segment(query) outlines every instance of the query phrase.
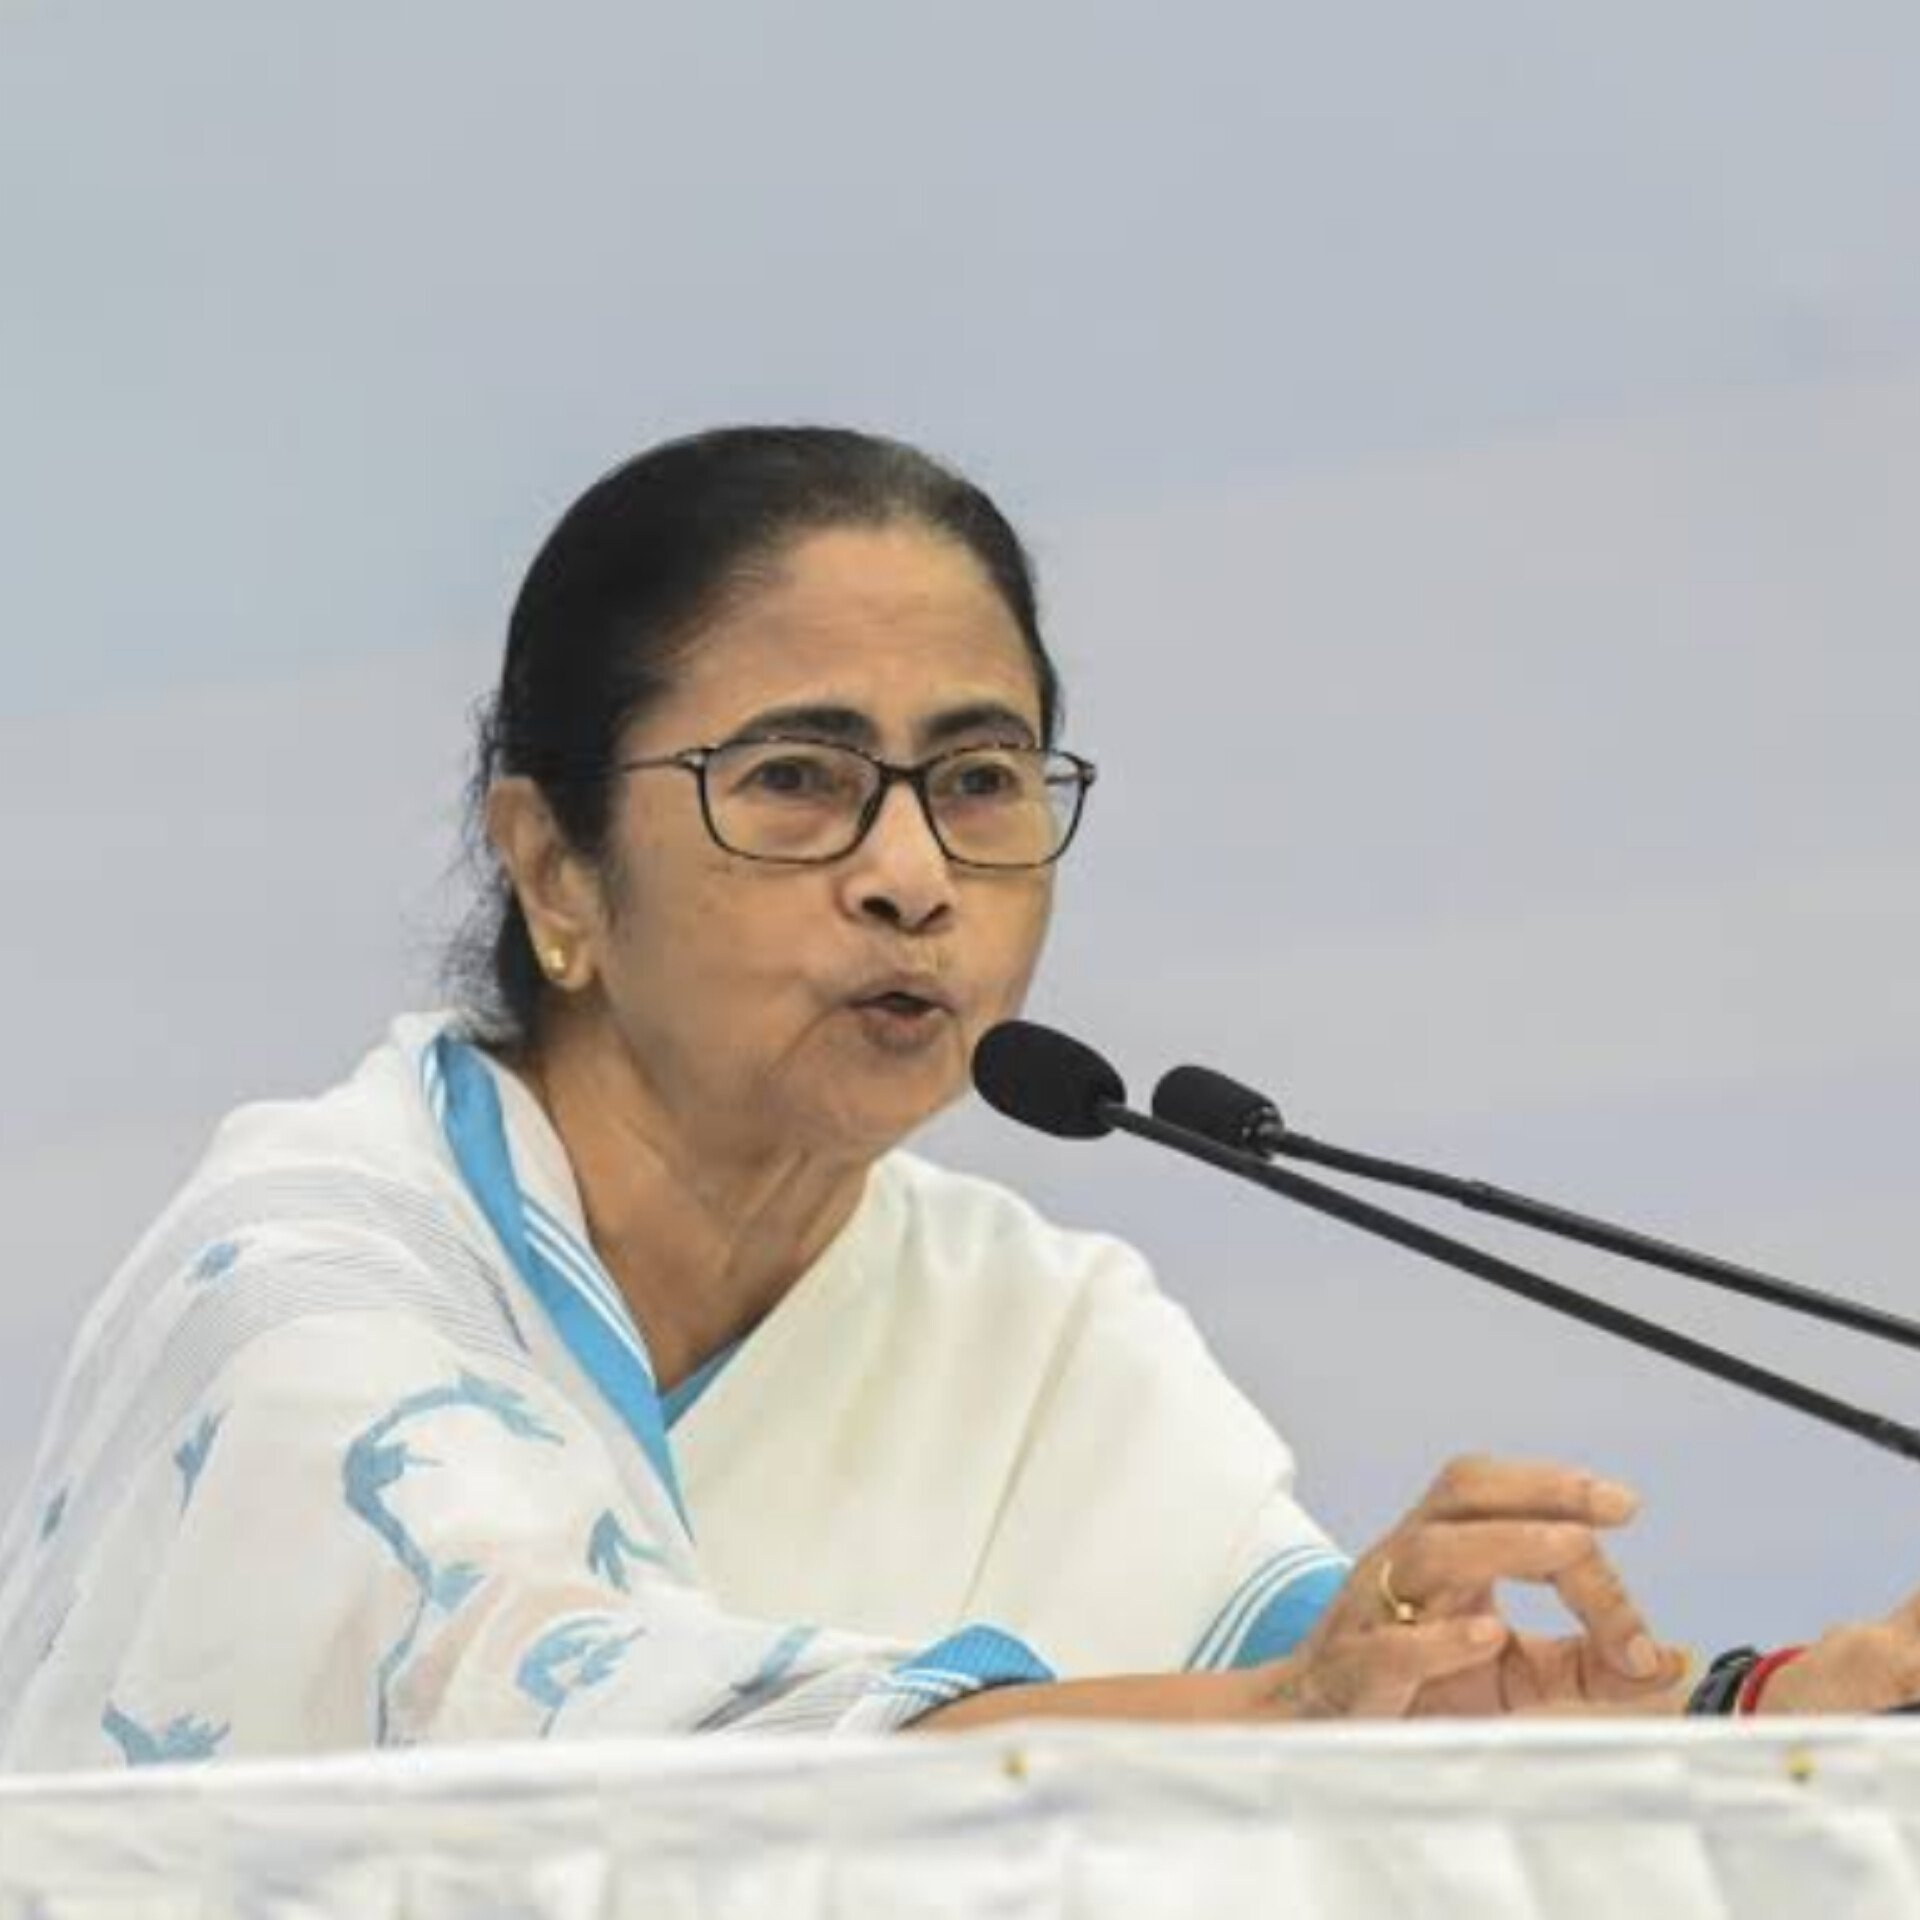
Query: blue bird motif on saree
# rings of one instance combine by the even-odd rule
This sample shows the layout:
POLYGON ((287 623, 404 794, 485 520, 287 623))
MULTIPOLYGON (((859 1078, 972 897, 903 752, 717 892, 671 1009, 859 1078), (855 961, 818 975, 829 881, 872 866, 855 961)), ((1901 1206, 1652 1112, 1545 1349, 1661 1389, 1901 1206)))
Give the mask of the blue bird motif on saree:
POLYGON ((818 1638, 818 1629, 808 1626, 796 1626, 785 1631, 768 1651, 753 1674, 743 1681, 733 1683, 731 1691, 743 1705, 755 1704, 774 1689, 789 1672, 807 1647, 818 1638))
POLYGON ((819 1637, 819 1628, 803 1625, 787 1628, 769 1647, 751 1674, 729 1683, 727 1700, 708 1713, 698 1724, 697 1731, 706 1732, 727 1728, 777 1695, 780 1685, 797 1663, 802 1653, 819 1637))
POLYGON ((627 1561, 636 1560, 655 1565, 665 1565, 665 1557, 652 1546, 636 1542, 628 1535, 617 1515, 609 1509, 596 1522, 590 1534, 586 1558, 588 1568, 622 1594, 630 1590, 627 1561))
POLYGON ((540 1732, 549 1733, 555 1718, 575 1692, 603 1683, 617 1670, 629 1646, 644 1636, 645 1628, 616 1629, 603 1619, 574 1619, 546 1631, 523 1656, 516 1674, 516 1683, 524 1693, 547 1710, 540 1732))
POLYGON ((404 1398, 347 1448, 342 1469, 345 1504, 379 1536, 419 1589, 414 1611, 404 1632, 381 1658, 378 1670, 376 1739, 383 1746, 390 1738, 390 1689, 430 1622, 453 1613, 482 1581, 482 1570, 466 1560, 437 1566, 385 1500, 386 1493, 412 1472, 441 1464, 394 1435, 403 1424, 450 1410, 469 1409, 489 1415, 514 1437, 533 1443, 563 1446, 563 1436, 540 1420, 516 1389, 463 1370, 452 1385, 425 1389, 404 1398))
POLYGON ((101 1729, 119 1745, 129 1767, 202 1760, 212 1757, 230 1732, 230 1725, 214 1726, 210 1723, 190 1716, 177 1716, 157 1731, 147 1728, 108 1702, 101 1719, 101 1729))
POLYGON ((173 1458, 181 1476, 180 1511, 186 1511, 222 1423, 223 1416, 203 1414, 193 1431, 175 1452, 173 1458))
POLYGON ((225 1277, 236 1265, 243 1249, 243 1243, 233 1239, 223 1239, 210 1244, 201 1252, 188 1276, 190 1284, 202 1286, 211 1284, 225 1277))

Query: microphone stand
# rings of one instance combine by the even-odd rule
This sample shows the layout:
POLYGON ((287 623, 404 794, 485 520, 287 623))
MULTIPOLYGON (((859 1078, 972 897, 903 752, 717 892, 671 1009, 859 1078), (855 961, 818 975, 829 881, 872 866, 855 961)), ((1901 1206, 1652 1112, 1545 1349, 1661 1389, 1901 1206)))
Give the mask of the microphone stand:
POLYGON ((1920 1323, 1849 1298, 1836 1296, 1480 1181, 1468 1180, 1327 1144, 1265 1121, 1250 1128, 1246 1149, 1264 1159, 1279 1154, 1368 1180, 1426 1193, 1519 1225, 1544 1232, 1905 1347, 1920 1350, 1920 1323))
POLYGON ((1120 1100, 1096 1096, 1091 1109, 1102 1123, 1211 1165, 1366 1232, 1484 1280, 1497 1287, 1851 1433, 1884 1450, 1920 1461, 1920 1432, 1886 1416, 1853 1405, 1563 1285, 1335 1188, 1273 1165, 1256 1154, 1223 1144, 1210 1136, 1133 1110, 1120 1100))

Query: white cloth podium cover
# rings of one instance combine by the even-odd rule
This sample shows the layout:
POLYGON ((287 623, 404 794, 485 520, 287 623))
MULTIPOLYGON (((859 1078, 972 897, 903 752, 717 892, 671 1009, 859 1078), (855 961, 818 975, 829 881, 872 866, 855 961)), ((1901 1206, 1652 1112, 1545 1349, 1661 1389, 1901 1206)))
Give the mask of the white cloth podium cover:
POLYGON ((562 1146, 528 1092, 439 1015, 404 1018, 347 1083, 316 1099, 244 1107, 108 1288, 79 1335, 24 1499, 0 1544, 0 1760, 12 1768, 59 1768, 468 1739, 735 1729, 883 1732, 979 1686, 1073 1674, 1242 1663, 1285 1650, 1336 1588, 1345 1565, 1292 1498, 1292 1459, 1125 1246, 1052 1228, 1012 1194, 897 1153, 877 1165, 855 1218, 670 1431, 642 1343, 590 1241, 562 1146))
POLYGON ((1255 1920, 1736 1920, 1876 1920, 1920 1912, 1920 1727, 1862 1721, 1702 1723, 1561 1721, 1238 1731, 1052 1724, 937 1738, 588 1742, 0 1780, 0 1920, 214 1920, 265 1914, 368 1920, 934 1920, 1255 1920))

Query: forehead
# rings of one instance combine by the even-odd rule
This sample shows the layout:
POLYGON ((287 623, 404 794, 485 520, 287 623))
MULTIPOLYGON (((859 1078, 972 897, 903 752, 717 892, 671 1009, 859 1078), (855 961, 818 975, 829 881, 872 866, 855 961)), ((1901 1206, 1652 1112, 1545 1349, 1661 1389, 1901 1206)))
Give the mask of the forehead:
POLYGON ((672 692, 643 720, 643 734, 698 732, 702 739, 722 739, 768 710, 800 706, 843 708, 867 717, 877 737, 911 737, 956 710, 997 705, 1020 715, 1037 735, 1040 720, 1037 678, 1019 627, 984 568, 962 544, 920 526, 828 530, 804 536, 765 567, 700 634, 677 672, 672 692))

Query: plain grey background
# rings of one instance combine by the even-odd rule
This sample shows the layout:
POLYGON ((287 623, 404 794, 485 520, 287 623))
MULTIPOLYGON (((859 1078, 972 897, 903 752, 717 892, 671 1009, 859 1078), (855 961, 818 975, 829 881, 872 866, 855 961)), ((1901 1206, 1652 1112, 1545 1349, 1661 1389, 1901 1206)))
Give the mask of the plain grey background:
MULTIPOLYGON (((1104 767, 1035 1008, 1097 1041, 1145 1089, 1179 1057, 1237 1065, 1314 1132, 1521 1185, 1920 1314, 1910 1155, 1920 1125, 1919 682, 1911 635, 1920 591, 1920 16, 1894 0, 1623 0, 1612 6, 861 4, 681 8, 424 0, 405 6, 15 4, 0 16, 0 793, 8 860, 0 987, 11 1021, 0 1189, 0 1494, 22 1477, 52 1374, 88 1300, 231 1103, 336 1078, 401 1007, 427 1002, 446 926, 469 705, 489 684, 517 575, 552 518, 602 467, 663 433, 740 417, 842 419, 923 440, 993 487, 1036 545, 1079 745, 1104 767)), ((1063 1218, 1135 1236, 1301 1455, 1306 1498, 1357 1546, 1461 1447, 1567 1457, 1623 1473, 1649 1495, 1623 1556, 1663 1629, 1702 1642, 1793 1637, 1920 1587, 1916 1469, 1124 1142, 1057 1147, 966 1109, 936 1127, 930 1148, 1017 1181, 1063 1218)), ((1899 1415, 1920 1417, 1920 1357, 1874 1350, 1547 1245, 1541 1263, 1899 1415)))

